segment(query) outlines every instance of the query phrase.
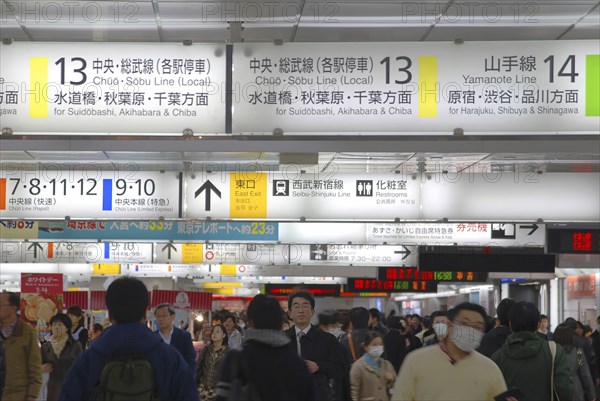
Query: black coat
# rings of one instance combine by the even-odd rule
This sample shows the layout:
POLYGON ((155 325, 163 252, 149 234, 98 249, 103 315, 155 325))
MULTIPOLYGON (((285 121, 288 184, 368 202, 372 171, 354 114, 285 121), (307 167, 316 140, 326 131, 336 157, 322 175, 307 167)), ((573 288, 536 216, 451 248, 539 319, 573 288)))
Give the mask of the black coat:
POLYGON ((232 371, 232 358, 236 358, 234 354, 240 352, 242 363, 247 363, 245 371, 249 376, 242 379, 243 383, 251 382, 261 401, 313 401, 317 400, 315 384, 304 362, 296 354, 295 341, 293 349, 289 344, 281 346, 275 346, 250 340, 244 343, 242 350, 231 351, 227 354, 217 389, 216 401, 224 401, 228 398, 223 395, 219 389, 225 383, 231 383, 238 375, 234 375, 232 371))
POLYGON ((47 401, 54 401, 58 400, 63 386, 63 383, 69 370, 77 358, 82 352, 80 342, 69 337, 67 341, 59 355, 56 355, 50 341, 44 343, 41 348, 42 364, 50 363, 53 369, 49 376, 47 388, 47 401))
MULTIPOLYGON (((336 400, 344 399, 343 378, 345 374, 346 362, 345 352, 334 336, 311 325, 311 328, 305 336, 301 337, 301 357, 305 360, 309 360, 314 362, 319 366, 319 370, 313 374, 317 388, 319 400, 325 400, 329 399, 327 391, 333 384, 333 390, 336 400)), ((293 326, 285 332, 291 340, 290 346, 296 351, 296 330, 293 326)))
POLYGON ((2 395, 5 384, 6 374, 6 361, 4 349, 1 336, 0 337, 0 401, 2 400, 2 395))
POLYGON ((176 327, 173 327, 173 333, 172 333, 170 345, 177 349, 181 355, 187 363, 190 368, 190 372, 195 372, 196 368, 196 354, 193 345, 190 333, 186 331, 180 329, 176 327))
MULTIPOLYGON (((599 376, 600 374, 600 333, 596 329, 592 334, 592 347, 595 354, 596 365, 596 371, 599 376)), ((590 367, 590 372, 592 372, 592 370, 590 367)))
POLYGON ((486 333, 483 337, 481 343, 477 351, 486 357, 491 358, 492 354, 498 350, 503 346, 511 332, 509 328, 505 326, 499 326, 486 333))

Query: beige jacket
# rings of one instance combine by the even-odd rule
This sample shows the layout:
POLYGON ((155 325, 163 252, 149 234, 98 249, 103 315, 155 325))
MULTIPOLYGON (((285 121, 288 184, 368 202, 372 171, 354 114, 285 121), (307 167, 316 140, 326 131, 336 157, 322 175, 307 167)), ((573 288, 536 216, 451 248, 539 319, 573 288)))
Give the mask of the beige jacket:
POLYGON ((3 343, 6 356, 7 369, 6 384, 3 395, 2 401, 25 401, 28 396, 38 397, 42 381, 41 366, 42 364, 40 348, 37 341, 37 335, 35 330, 31 325, 18 321, 11 336, 5 339, 3 343))
POLYGON ((389 390, 393 387, 396 377, 396 373, 392 364, 388 360, 381 359, 381 370, 377 374, 374 369, 366 363, 366 355, 364 355, 352 364, 350 375, 351 395, 352 401, 390 401, 389 390), (385 375, 387 373, 391 374, 391 380, 386 380, 385 375))

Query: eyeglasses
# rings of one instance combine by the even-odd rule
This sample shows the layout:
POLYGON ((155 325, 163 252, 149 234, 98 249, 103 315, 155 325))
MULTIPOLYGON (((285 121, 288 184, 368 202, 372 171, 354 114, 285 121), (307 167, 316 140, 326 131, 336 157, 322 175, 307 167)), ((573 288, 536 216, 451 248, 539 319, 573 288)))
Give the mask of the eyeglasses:
POLYGON ((311 304, 309 303, 305 303, 301 304, 293 304, 292 306, 292 310, 307 310, 311 309, 311 304))
POLYGON ((462 321, 456 321, 455 323, 472 328, 484 332, 485 330, 485 324, 480 322, 462 321))

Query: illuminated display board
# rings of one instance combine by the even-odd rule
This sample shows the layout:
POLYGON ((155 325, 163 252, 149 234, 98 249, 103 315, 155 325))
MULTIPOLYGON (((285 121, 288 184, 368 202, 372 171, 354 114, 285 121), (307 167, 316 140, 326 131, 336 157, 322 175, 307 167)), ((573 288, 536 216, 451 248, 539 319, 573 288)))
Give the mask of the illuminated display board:
POLYGON ((483 272, 463 271, 421 271, 414 267, 378 267, 378 280, 410 280, 433 281, 458 282, 486 282, 488 277, 487 273, 483 272))
POLYGON ((437 281, 425 280, 382 280, 363 278, 348 278, 346 290, 348 292, 409 292, 432 293, 437 293, 437 281))
POLYGON ((543 248, 539 247, 515 248, 489 247, 447 246, 419 246, 419 270, 424 271, 450 271, 497 272, 542 272, 553 273, 556 265, 556 254, 545 254, 543 248))
POLYGON ((264 294, 279 297, 283 296, 286 297, 293 292, 306 291, 317 297, 327 297, 331 296, 336 297, 340 296, 341 289, 340 285, 319 285, 275 284, 264 284, 264 294))
POLYGON ((547 235, 549 253, 580 254, 600 254, 600 228, 548 228, 547 235))

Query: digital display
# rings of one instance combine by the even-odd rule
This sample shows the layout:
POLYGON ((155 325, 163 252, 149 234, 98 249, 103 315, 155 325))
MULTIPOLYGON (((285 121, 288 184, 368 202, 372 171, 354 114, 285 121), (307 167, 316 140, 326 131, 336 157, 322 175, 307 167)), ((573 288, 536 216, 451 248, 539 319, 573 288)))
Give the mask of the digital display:
POLYGON ((381 280, 410 280, 433 281, 458 282, 486 282, 488 277, 487 273, 483 272, 463 271, 421 271, 417 268, 413 267, 378 267, 378 278, 381 280))
POLYGON ((437 281, 419 280, 383 280, 359 278, 348 278, 346 291, 351 292, 385 292, 389 293, 396 292, 409 292, 432 293, 437 293, 437 281))
POLYGON ((588 228, 584 229, 568 228, 548 228, 547 234, 548 248, 548 252, 570 254, 600 254, 600 228, 588 228))
POLYGON ((264 294, 279 297, 286 297, 293 292, 306 291, 317 297, 340 297, 341 288, 340 285, 297 285, 289 284, 291 285, 279 284, 264 284, 264 294))
POLYGON ((465 272, 520 272, 553 273, 556 266, 556 255, 544 253, 544 249, 540 247, 525 247, 521 248, 511 247, 479 247, 457 246, 428 246, 419 246, 419 261, 418 265, 420 270, 436 272, 442 271, 465 272))

